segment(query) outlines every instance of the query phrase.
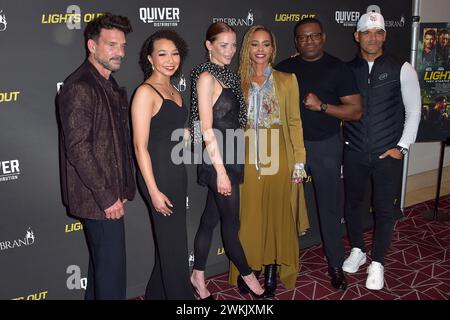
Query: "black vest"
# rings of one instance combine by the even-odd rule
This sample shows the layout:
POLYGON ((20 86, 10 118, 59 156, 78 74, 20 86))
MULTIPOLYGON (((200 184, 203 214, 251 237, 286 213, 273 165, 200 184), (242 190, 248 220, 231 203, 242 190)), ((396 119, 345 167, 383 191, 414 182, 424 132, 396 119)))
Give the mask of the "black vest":
POLYGON ((405 110, 401 94, 400 73, 403 63, 399 61, 393 56, 384 54, 375 60, 370 73, 368 63, 359 55, 348 64, 354 73, 363 101, 363 116, 359 121, 347 122, 344 123, 344 130, 345 144, 350 150, 362 152, 377 153, 382 153, 391 148, 395 147, 401 138, 403 131, 405 110))

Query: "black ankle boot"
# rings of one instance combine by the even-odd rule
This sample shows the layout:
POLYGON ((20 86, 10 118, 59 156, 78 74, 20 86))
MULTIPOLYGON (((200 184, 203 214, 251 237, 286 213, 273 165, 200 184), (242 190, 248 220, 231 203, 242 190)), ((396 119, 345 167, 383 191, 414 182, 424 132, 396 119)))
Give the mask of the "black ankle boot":
POLYGON ((275 291, 277 287, 277 265, 275 264, 270 264, 265 266, 265 270, 264 275, 265 279, 264 283, 264 287, 266 292, 266 296, 274 296, 275 291))

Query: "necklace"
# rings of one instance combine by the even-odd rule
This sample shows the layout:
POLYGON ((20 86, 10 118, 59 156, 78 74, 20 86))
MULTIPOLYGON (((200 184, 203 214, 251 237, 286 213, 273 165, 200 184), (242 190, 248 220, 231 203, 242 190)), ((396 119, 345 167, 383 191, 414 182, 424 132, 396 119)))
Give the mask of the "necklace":
POLYGON ((170 94, 170 96, 174 96, 173 86, 170 83, 169 86, 165 86, 164 84, 160 83, 154 83, 154 85, 157 85, 162 87, 166 93, 170 94))

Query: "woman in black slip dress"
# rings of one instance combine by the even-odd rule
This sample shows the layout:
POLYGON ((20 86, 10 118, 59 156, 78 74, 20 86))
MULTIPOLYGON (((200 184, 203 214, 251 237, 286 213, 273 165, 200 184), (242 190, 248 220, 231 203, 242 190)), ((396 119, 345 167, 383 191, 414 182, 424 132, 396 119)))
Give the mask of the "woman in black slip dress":
POLYGON ((180 141, 172 141, 171 136, 175 130, 180 130, 180 140, 183 136, 183 129, 188 113, 180 94, 170 83, 171 77, 175 76, 180 70, 181 64, 187 52, 187 46, 183 39, 171 30, 160 30, 153 34, 145 41, 141 51, 140 64, 144 74, 145 81, 136 91, 131 108, 134 146, 138 165, 138 186, 150 212, 155 244, 155 262, 151 276, 146 288, 145 299, 158 300, 166 299, 173 300, 190 300, 194 298, 189 276, 187 236, 186 223, 186 207, 187 177, 185 167, 179 160, 171 158, 171 151, 180 141))
POLYGON ((220 219, 221 230, 225 251, 230 260, 236 265, 241 275, 238 280, 254 298, 263 298, 265 293, 248 264, 238 236, 239 228, 239 185, 243 180, 244 158, 239 163, 235 157, 244 149, 243 140, 234 138, 230 142, 225 138, 238 129, 244 128, 246 123, 246 109, 241 90, 238 76, 227 68, 236 50, 236 34, 232 28, 223 22, 212 23, 206 34, 206 45, 209 55, 209 62, 203 63, 195 67, 191 75, 192 81, 192 93, 191 110, 189 122, 194 143, 199 142, 203 138, 206 157, 198 167, 198 183, 208 187, 207 201, 194 242, 194 254, 195 258, 191 282, 200 299, 213 299, 206 286, 204 272, 212 238, 213 231, 220 219), (242 144, 242 149, 235 143, 240 140, 242 144), (234 159, 230 159, 230 154, 234 150, 234 159))

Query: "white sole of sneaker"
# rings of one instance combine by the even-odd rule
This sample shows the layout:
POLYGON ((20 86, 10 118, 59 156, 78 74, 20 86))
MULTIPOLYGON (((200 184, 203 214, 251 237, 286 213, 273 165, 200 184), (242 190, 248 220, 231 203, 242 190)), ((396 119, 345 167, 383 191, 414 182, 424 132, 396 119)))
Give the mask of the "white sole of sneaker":
POLYGON ((384 281, 383 280, 383 284, 380 288, 380 286, 376 286, 368 285, 366 282, 366 288, 370 290, 379 290, 383 289, 384 285, 384 281))
POLYGON ((344 271, 348 273, 354 273, 358 272, 359 268, 366 263, 367 259, 365 256, 359 263, 357 267, 353 269, 348 267, 343 266, 342 268, 343 270, 344 271))

